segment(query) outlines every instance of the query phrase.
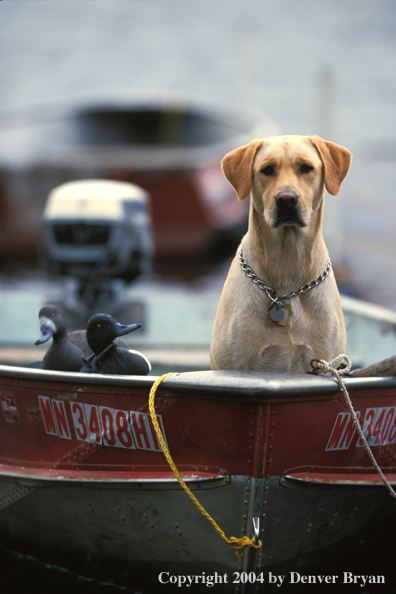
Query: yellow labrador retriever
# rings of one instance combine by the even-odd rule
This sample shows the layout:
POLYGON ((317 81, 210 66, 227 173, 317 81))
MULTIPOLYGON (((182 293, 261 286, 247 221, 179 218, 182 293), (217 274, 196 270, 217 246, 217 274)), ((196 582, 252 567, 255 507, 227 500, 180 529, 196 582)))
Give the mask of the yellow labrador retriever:
POLYGON ((235 189, 239 199, 243 200, 251 193, 249 228, 240 245, 227 277, 219 303, 213 330, 210 358, 212 369, 231 370, 308 371, 313 358, 330 360, 345 352, 346 334, 339 294, 322 234, 322 222, 325 186, 330 194, 337 195, 350 166, 351 154, 347 149, 317 137, 293 136, 280 136, 254 141, 231 152, 224 157, 222 165, 225 176, 235 189))

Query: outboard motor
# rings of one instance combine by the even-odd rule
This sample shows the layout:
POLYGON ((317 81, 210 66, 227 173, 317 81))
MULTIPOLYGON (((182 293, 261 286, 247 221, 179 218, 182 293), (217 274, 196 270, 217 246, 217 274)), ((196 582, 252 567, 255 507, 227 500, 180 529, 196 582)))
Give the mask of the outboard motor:
POLYGON ((149 206, 149 194, 135 184, 106 180, 84 180, 65 183, 55 188, 50 192, 44 212, 44 218, 47 247, 45 266, 49 274, 57 274, 74 279, 76 287, 76 299, 81 301, 90 309, 103 305, 104 300, 108 306, 116 297, 117 287, 133 281, 140 275, 150 270, 153 250, 153 239, 149 206))

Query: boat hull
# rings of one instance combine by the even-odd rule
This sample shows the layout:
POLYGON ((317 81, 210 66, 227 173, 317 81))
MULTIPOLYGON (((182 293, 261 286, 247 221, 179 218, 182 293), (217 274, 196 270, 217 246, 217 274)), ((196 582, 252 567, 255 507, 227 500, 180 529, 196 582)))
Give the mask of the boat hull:
MULTIPOLYGON (((178 570, 179 575, 227 574, 226 591, 234 592, 233 572, 267 572, 274 567, 296 567, 292 564, 325 554, 329 547, 375 531, 395 518, 396 507, 361 446, 335 380, 306 375, 206 372, 185 373, 167 378, 159 388, 156 398, 157 414, 172 456, 188 486, 228 537, 252 536, 252 517, 260 517, 261 549, 246 548, 243 558, 238 558, 182 489, 169 468, 154 433, 148 412, 148 394, 154 378, 112 377, 27 370, 2 366, 0 370, 0 436, 0 532, 3 542, 19 542, 97 558, 109 558, 124 562, 137 580, 149 574, 158 585, 159 574, 178 570)), ((377 459, 391 483, 396 483, 396 381, 382 379, 346 379, 356 409, 377 459)))

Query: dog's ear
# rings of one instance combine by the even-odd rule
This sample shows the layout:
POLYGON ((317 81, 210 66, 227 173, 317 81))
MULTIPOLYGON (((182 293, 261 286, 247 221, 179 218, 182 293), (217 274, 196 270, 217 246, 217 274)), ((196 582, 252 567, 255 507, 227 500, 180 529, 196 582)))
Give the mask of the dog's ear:
POLYGON ((352 157, 350 151, 343 147, 329 141, 326 141, 317 136, 312 136, 309 139, 318 152, 323 164, 325 185, 328 192, 333 195, 337 195, 339 191, 340 186, 348 172, 352 157))
POLYGON ((255 156, 258 150, 263 145, 263 140, 255 139, 247 145, 242 146, 232 151, 225 156, 222 161, 222 168, 225 176, 230 183, 234 188, 240 201, 246 198, 250 192, 252 180, 253 166, 255 156))

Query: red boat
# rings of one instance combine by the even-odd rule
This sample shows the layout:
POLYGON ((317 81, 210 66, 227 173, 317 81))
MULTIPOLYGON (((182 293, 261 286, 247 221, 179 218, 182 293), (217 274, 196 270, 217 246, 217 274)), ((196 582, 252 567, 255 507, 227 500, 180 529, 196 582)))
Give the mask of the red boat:
MULTIPOLYGON (((150 94, 84 99, 68 107, 50 107, 32 118, 30 125, 19 128, 16 115, 15 127, 0 133, 0 160, 5 164, 0 174, 0 224, 8 231, 6 243, 0 239, 0 252, 10 257, 13 252, 30 258, 36 253, 39 239, 44 243, 41 215, 48 195, 54 187, 68 181, 96 178, 132 182, 150 193, 156 262, 171 261, 175 257, 186 259, 199 259, 220 242, 239 239, 246 229, 249 205, 235 199, 235 193, 222 174, 220 163, 226 153, 258 136, 263 137, 276 134, 276 128, 272 121, 260 114, 222 105, 189 100, 164 93, 150 94), (1 202, 5 202, 18 216, 2 215, 1 202)), ((29 115, 21 113, 20 118, 26 124, 29 115)))
MULTIPOLYGON (((160 426, 173 460, 187 485, 227 537, 253 536, 252 518, 258 518, 261 548, 247 547, 241 559, 223 540, 181 488, 166 460, 149 415, 148 398, 155 378, 93 375, 56 372, 0 365, 0 539, 9 546, 44 551, 64 559, 68 553, 82 560, 94 558, 112 560, 132 577, 134 590, 151 592, 156 588, 177 587, 176 576, 196 576, 200 585, 217 575, 216 592, 247 592, 268 583, 269 571, 279 566, 293 571, 314 557, 328 558, 333 546, 342 551, 343 543, 355 543, 395 519, 396 506, 373 467, 361 442, 336 381, 331 377, 300 374, 207 371, 180 373, 166 378, 157 390, 155 404, 160 426)), ((345 382, 371 448, 391 485, 396 483, 396 378, 345 378, 345 382)))

